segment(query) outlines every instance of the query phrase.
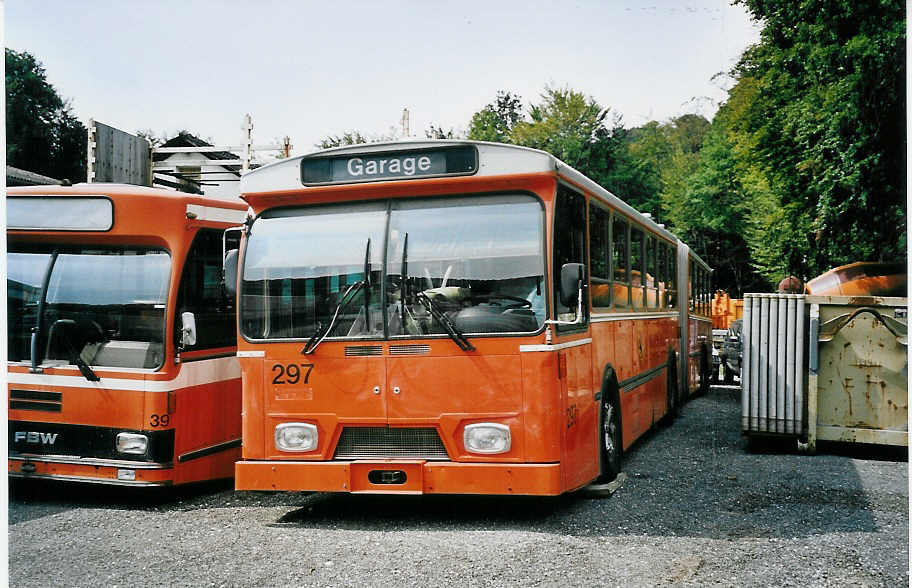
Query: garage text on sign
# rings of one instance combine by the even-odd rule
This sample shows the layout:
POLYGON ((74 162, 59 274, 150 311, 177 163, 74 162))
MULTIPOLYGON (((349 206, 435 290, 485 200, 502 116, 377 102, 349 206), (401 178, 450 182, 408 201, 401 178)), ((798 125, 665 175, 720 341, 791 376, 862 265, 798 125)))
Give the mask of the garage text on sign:
POLYGON ((301 168, 301 180, 304 185, 335 183, 343 183, 403 179, 449 175, 464 175, 474 173, 477 169, 477 155, 473 147, 459 146, 427 150, 413 151, 402 151, 346 156, 315 157, 302 159, 301 168))

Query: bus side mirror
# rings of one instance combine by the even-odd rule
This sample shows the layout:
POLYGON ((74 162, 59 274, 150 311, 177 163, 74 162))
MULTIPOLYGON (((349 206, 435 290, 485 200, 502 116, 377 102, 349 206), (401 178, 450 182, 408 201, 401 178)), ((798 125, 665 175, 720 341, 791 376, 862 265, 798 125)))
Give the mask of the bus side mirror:
POLYGON ((584 266, 580 263, 567 263, 562 266, 560 277, 560 295, 561 301, 564 306, 571 307, 581 299, 583 284, 585 280, 584 266))
POLYGON ((181 315, 182 324, 181 333, 181 345, 183 348, 195 346, 197 340, 197 334, 195 322, 195 315, 191 312, 183 312, 181 315))
POLYGON ((225 255, 223 267, 225 286, 226 291, 231 298, 235 298, 237 291, 238 265, 238 259, 239 249, 232 249, 225 255))

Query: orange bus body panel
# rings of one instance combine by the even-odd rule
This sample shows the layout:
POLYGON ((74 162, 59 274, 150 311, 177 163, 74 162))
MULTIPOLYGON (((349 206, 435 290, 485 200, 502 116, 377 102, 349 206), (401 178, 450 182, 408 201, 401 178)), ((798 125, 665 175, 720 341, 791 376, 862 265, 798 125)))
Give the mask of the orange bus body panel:
POLYGON ((27 362, 9 362, 8 392, 11 398, 18 394, 51 393, 60 397, 52 411, 8 407, 11 446, 7 469, 11 476, 138 486, 161 486, 232 477, 235 462, 240 456, 241 420, 241 380, 234 347, 182 353, 180 362, 175 362, 177 351, 172 337, 174 321, 180 319, 176 303, 184 265, 198 229, 223 229, 239 224, 220 218, 228 214, 242 220, 247 207, 243 202, 225 202, 194 195, 142 187, 108 184, 82 184, 70 187, 42 186, 8 189, 8 197, 48 196, 61 199, 84 196, 102 196, 113 202, 114 222, 109 231, 8 230, 8 241, 11 246, 49 244, 112 247, 125 246, 162 248, 169 253, 171 262, 165 317, 164 359, 159 369, 92 367, 101 381, 89 382, 75 366, 43 366, 40 373, 32 374, 27 362), (121 430, 148 434, 163 433, 173 438, 173 449, 165 460, 154 462, 134 460, 12 451, 13 430, 55 427, 78 427, 81 432, 121 430))
POLYGON ((235 474, 236 485, 241 488, 256 488, 262 490, 298 491, 302 488, 324 492, 353 492, 391 494, 503 494, 554 496, 566 491, 561 482, 561 469, 559 464, 511 464, 436 462, 407 460, 369 461, 354 462, 329 462, 309 463, 284 461, 250 462, 237 462, 235 474), (366 472, 373 470, 404 470, 411 480, 418 476, 420 483, 407 481, 403 490, 391 490, 389 485, 369 483, 366 472))
MULTIPOLYGON (((696 334, 690 334, 688 349, 681 349, 683 310, 665 305, 667 285, 647 274, 648 289, 633 287, 630 307, 605 313, 592 309, 593 319, 586 328, 567 330, 551 325, 535 334, 470 336, 474 351, 462 351, 448 336, 414 338, 323 340, 312 354, 302 354, 306 341, 238 340, 243 384, 243 451, 235 471, 235 487, 240 490, 316 491, 361 493, 558 495, 584 486, 600 475, 600 415, 605 370, 610 365, 625 388, 620 391, 622 446, 628 448, 668 412, 670 375, 670 354, 681 367, 699 346, 696 334), (438 435, 447 455, 439 459, 407 459, 336 456, 344 429, 431 429, 438 435), (509 427, 512 443, 508 452, 495 455, 472 454, 464 448, 463 435, 469 423, 492 422, 509 427), (317 428, 317 446, 312 451, 282 451, 275 446, 276 426, 285 423, 302 423, 317 428), (309 365, 308 380, 291 386, 276 383, 285 364, 309 365)), ((573 185, 587 200, 598 197, 587 188, 552 171, 495 176, 474 175, 339 185, 302 186, 243 194, 257 214, 278 208, 432 196, 531 193, 541 201, 545 218, 544 249, 546 309, 554 309, 554 206, 559 184, 573 185)), ((652 229, 670 251, 678 245, 658 229, 652 229)), ((647 222, 620 208, 619 215, 647 228, 647 222)), ((616 295, 622 290, 615 284, 591 285, 616 295)), ((687 284, 677 284, 678 295, 686 306, 687 284)), ((678 382, 681 390, 690 390, 692 382, 678 382)), ((641 276, 630 274, 637 287, 641 276)))

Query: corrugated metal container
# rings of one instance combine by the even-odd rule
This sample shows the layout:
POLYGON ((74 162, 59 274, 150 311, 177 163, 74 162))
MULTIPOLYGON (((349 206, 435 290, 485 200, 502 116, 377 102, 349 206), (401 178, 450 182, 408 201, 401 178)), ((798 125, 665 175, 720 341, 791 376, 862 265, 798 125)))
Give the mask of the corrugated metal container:
POLYGON ((808 296, 810 323, 808 397, 808 420, 816 425, 809 432, 808 442, 811 449, 820 440, 908 446, 908 407, 907 298, 826 296, 808 296))
POLYGON ((804 296, 791 294, 746 294, 744 298, 742 378, 742 431, 746 434, 768 434, 801 437, 806 436, 805 395, 804 343, 807 322, 804 296))

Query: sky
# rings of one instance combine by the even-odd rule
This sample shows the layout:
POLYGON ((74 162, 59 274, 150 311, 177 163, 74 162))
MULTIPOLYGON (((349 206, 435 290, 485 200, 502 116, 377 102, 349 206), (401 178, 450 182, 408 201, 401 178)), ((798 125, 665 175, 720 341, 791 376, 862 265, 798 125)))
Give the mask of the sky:
POLYGON ((31 53, 44 64, 48 80, 85 124, 91 118, 129 132, 145 129, 169 136, 184 128, 219 145, 239 145, 243 115, 252 115, 254 144, 274 143, 289 135, 296 154, 309 153, 322 138, 356 130, 369 137, 399 133, 403 109, 409 108, 410 136, 421 137, 431 124, 464 133, 472 116, 505 89, 521 96, 525 108, 538 101, 546 85, 579 90, 620 115, 627 128, 696 111, 710 119, 725 96, 726 81, 715 74, 729 71, 745 48, 759 39, 759 29, 742 6, 729 6, 730 0, 634 1, 412 1, 340 2, 220 0, 6 0, 4 41, 8 48, 31 53))

